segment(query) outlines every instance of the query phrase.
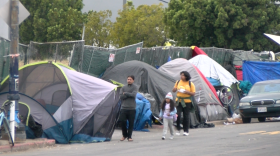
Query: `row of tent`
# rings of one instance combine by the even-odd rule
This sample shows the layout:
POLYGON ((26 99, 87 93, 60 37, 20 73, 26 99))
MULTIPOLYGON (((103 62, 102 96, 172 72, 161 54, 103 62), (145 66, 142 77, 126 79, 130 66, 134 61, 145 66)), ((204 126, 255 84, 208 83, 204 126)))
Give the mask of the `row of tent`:
MULTIPOLYGON (((181 59, 173 60, 163 65, 157 69, 143 62, 137 61, 130 61, 108 68, 101 79, 78 72, 69 67, 58 63, 50 62, 42 62, 26 65, 19 70, 20 114, 23 121, 27 128, 26 130, 29 138, 35 138, 34 126, 32 130, 29 125, 32 119, 43 131, 41 137, 55 139, 57 143, 97 142, 110 140, 114 131, 117 121, 121 104, 119 97, 119 93, 120 87, 111 82, 117 82, 126 84, 126 79, 128 75, 135 75, 135 84, 139 86, 139 92, 151 94, 155 102, 148 101, 142 94, 137 94, 137 113, 135 130, 141 130, 147 121, 151 124, 150 118, 152 113, 156 117, 159 113, 159 107, 166 94, 171 91, 176 81, 179 80, 179 73, 182 71, 188 71, 192 77, 191 81, 195 84, 197 92, 196 96, 198 111, 191 116, 193 127, 206 121, 220 120, 225 119, 228 115, 219 99, 215 89, 209 80, 214 80, 225 85, 230 87, 234 85, 238 82, 229 72, 213 60, 204 54, 199 48, 194 47, 194 56, 191 60, 181 59)), ((1 82, 0 93, 0 103, 5 104, 9 88, 8 77, 1 82)), ((238 96, 234 96, 235 99, 234 103, 238 103, 238 96)))

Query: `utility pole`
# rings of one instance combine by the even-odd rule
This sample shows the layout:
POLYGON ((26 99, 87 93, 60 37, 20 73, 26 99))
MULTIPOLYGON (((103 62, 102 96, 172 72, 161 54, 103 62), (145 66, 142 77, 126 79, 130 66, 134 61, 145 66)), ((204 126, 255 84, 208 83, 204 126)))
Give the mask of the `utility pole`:
POLYGON ((10 65, 9 70, 9 93, 7 97, 7 98, 10 102, 10 110, 9 114, 10 126, 10 130, 13 142, 21 142, 26 140, 25 125, 22 124, 18 117, 19 109, 18 102, 20 98, 19 93, 19 83, 18 60, 19 52, 18 54, 19 48, 19 24, 23 22, 30 14, 26 8, 18 1, 20 0, 4 0, 7 1, 5 5, 0 8, 0 18, 6 23, 7 23, 10 29, 8 37, 6 39, 10 40, 10 52, 8 56, 9 56, 10 65), (17 130, 17 133, 15 133, 15 130, 17 130))
POLYGON ((123 0, 123 11, 125 8, 125 6, 127 2, 127 0, 123 0))
POLYGON ((13 141, 15 141, 15 131, 16 123, 15 118, 16 120, 16 115, 19 111, 18 101, 20 98, 18 92, 19 94, 19 84, 18 63, 18 57, 19 29, 19 0, 10 0, 11 6, 10 10, 11 8, 10 14, 11 12, 10 20, 10 24, 11 32, 10 30, 11 35, 10 36, 11 40, 10 45, 10 66, 9 91, 8 100, 12 101, 11 102, 10 109, 10 125, 11 133, 13 141))

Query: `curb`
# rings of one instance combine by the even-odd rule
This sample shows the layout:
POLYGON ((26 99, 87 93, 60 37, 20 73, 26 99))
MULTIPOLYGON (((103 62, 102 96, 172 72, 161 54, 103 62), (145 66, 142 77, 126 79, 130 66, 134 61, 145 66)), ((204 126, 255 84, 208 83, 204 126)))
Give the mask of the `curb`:
POLYGON ((55 140, 47 139, 41 139, 43 140, 39 139, 41 140, 36 141, 38 140, 28 140, 24 143, 17 143, 13 146, 10 145, 0 146, 0 152, 9 152, 20 151, 27 150, 31 148, 41 148, 43 147, 55 145, 55 140))

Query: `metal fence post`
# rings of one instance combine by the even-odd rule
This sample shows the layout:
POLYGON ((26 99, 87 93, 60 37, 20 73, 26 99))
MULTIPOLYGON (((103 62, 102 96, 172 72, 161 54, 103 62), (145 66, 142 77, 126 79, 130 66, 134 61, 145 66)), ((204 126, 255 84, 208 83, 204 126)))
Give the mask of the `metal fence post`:
POLYGON ((89 65, 87 73, 88 75, 90 68, 91 64, 94 51, 94 49, 93 49, 90 62, 89 65))

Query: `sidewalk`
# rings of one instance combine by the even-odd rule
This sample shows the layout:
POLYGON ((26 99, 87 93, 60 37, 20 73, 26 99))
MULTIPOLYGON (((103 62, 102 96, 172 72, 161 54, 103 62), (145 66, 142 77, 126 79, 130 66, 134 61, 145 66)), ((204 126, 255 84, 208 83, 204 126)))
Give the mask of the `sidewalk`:
POLYGON ((48 139, 42 138, 38 139, 27 139, 25 142, 21 143, 15 143, 14 147, 13 145, 12 147, 7 140, 0 140, 0 154, 4 153, 5 152, 9 152, 20 151, 27 150, 33 148, 40 148, 44 147, 51 146, 55 145, 55 140, 48 139))

